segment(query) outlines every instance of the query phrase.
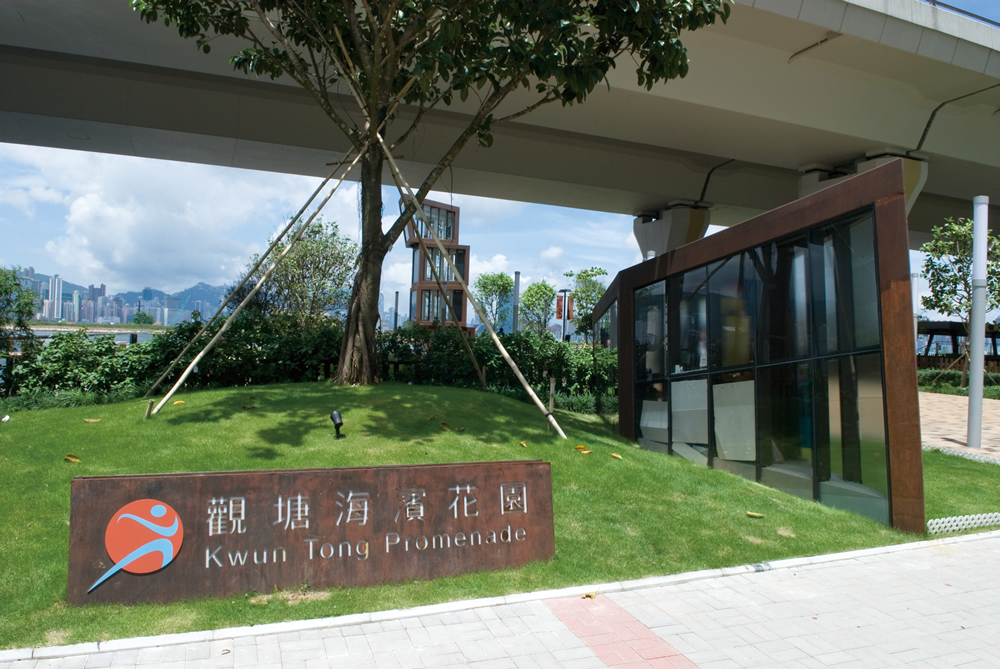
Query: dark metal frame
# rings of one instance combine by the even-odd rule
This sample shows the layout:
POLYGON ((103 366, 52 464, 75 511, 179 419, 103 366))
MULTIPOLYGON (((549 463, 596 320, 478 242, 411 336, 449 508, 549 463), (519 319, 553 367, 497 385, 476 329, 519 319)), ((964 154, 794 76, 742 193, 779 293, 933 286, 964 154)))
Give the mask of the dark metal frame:
MULTIPOLYGON (((415 249, 419 269, 418 280, 411 283, 410 293, 416 292, 416 311, 410 314, 410 319, 421 325, 431 325, 435 319, 421 319, 423 296, 425 292, 439 293, 438 284, 432 279, 425 279, 423 275, 426 261, 423 251, 419 246, 415 221, 405 227, 404 236, 406 247, 415 249)), ((460 209, 454 206, 429 200, 425 200, 423 205, 454 213, 455 217, 453 233, 451 239, 442 239, 443 246, 450 251, 464 250, 466 256, 463 280, 468 284, 469 279, 471 255, 469 245, 459 245, 460 217, 460 209)), ((460 321, 458 325, 465 328, 468 316, 466 305, 467 297, 458 280, 443 282, 444 288, 449 297, 456 291, 462 293, 461 307, 456 314, 460 321)), ((431 241, 431 237, 424 238, 430 252, 437 249, 431 241)), ((446 322, 452 324, 450 317, 446 322)))
POLYGON ((666 278, 867 209, 874 213, 876 266, 880 303, 884 396, 891 521, 895 528, 917 533, 925 532, 922 466, 914 332, 902 163, 896 160, 771 211, 716 234, 621 271, 593 311, 595 321, 617 300, 618 309, 618 341, 619 431, 625 437, 635 440, 635 381, 634 296, 636 289, 666 278))

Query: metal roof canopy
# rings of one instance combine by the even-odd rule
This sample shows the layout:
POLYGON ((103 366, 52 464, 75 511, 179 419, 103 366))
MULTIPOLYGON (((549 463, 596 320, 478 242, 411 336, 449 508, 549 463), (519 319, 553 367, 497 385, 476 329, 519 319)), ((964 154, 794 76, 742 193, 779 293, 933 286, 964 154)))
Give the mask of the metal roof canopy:
MULTIPOLYGON (((689 77, 647 90, 637 87, 630 63, 625 61, 583 106, 548 106, 497 129, 492 149, 469 146, 455 162, 453 188, 460 193, 631 214, 656 212, 673 200, 698 200, 710 169, 732 158, 712 176, 704 199, 712 203, 713 224, 730 225, 795 199, 801 168, 812 165, 844 166, 873 152, 916 149, 934 110, 942 103, 1000 83, 1000 28, 914 0, 737 0, 729 23, 682 36, 692 61, 689 77)), ((209 56, 162 24, 145 25, 124 0, 96 0, 69 4, 53 0, 6 0, 0 16, 0 141, 319 176, 348 148, 345 139, 308 96, 291 82, 260 80, 233 72, 227 58, 239 48, 234 40, 217 39, 209 56)), ((1000 87, 943 106, 920 149, 930 165, 928 181, 910 217, 911 245, 917 246, 944 217, 971 215, 971 197, 985 193, 1000 203, 1000 87)), ((424 128, 398 150, 407 179, 419 182, 468 117, 460 104, 429 114, 424 128)))

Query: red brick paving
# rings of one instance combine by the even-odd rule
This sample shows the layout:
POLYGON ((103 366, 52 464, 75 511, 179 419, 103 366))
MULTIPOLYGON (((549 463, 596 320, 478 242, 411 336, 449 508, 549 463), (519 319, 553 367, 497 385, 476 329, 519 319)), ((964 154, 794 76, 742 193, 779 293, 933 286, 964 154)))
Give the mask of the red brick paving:
POLYGON ((626 611, 606 597, 598 596, 592 599, 575 598, 550 600, 546 601, 547 606, 569 629, 586 643, 604 663, 617 669, 698 669, 696 665, 626 611))

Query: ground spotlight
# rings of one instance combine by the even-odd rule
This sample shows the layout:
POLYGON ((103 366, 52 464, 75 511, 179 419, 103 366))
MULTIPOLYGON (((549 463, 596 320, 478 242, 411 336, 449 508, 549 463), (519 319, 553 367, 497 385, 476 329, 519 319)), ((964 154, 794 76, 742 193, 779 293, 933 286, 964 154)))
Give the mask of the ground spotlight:
POLYGON ((339 411, 333 411, 330 416, 330 418, 334 425, 336 430, 336 438, 339 439, 345 436, 340 433, 340 430, 343 425, 343 421, 341 415, 339 411))

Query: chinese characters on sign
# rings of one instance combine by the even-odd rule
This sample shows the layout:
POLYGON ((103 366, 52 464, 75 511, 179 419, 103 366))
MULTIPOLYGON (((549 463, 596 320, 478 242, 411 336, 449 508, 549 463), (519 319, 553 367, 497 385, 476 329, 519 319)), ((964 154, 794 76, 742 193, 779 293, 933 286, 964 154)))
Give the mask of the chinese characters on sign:
MULTIPOLYGON (((314 587, 359 586, 514 567, 554 555, 550 468, 548 463, 537 461, 289 471, 219 473, 124 477, 85 477, 74 479, 72 490, 69 595, 72 603, 166 601, 188 597, 310 585, 314 587), (144 498, 158 498, 176 509, 180 520, 192 529, 168 566, 140 575, 123 572, 85 592, 110 565, 102 538, 110 517, 127 503, 144 498)), ((142 545, 159 546, 152 535, 142 545)))

